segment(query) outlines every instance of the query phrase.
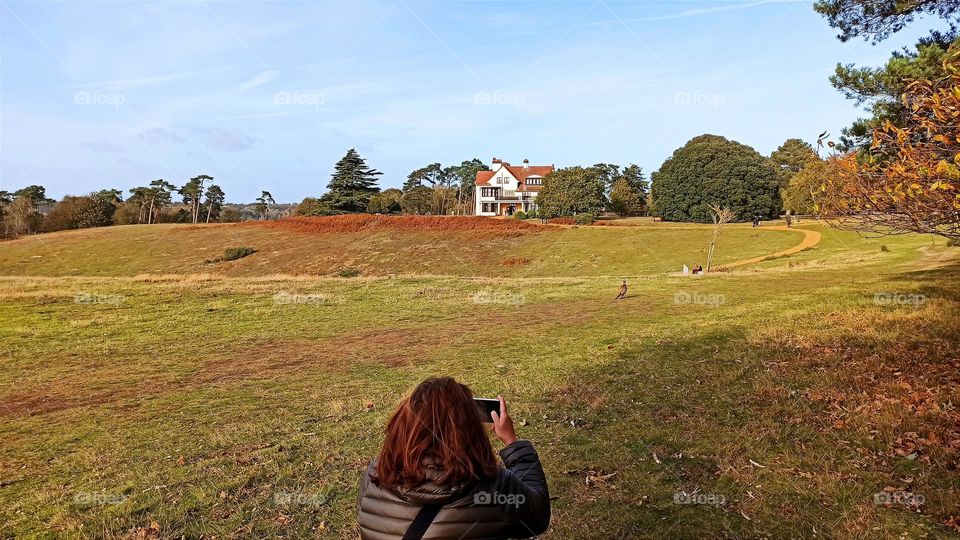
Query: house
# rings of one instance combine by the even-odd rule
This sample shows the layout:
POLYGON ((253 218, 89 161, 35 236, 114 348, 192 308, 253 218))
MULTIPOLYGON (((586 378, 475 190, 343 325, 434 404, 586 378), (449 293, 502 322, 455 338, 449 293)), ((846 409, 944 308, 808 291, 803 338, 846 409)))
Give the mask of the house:
POLYGON ((544 177, 555 169, 553 165, 539 166, 531 166, 526 158, 521 166, 515 166, 493 157, 491 170, 477 172, 475 198, 475 214, 483 216, 510 216, 519 211, 529 212, 537 209, 536 197, 542 186, 544 177))

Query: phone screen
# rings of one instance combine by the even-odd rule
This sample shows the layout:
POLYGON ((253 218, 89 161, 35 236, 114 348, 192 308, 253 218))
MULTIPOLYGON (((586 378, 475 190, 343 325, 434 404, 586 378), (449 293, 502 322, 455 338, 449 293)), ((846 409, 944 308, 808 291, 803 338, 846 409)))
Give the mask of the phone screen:
POLYGON ((482 398, 474 398, 474 401, 480 410, 483 421, 486 422, 492 423, 492 419, 491 412, 499 412, 500 408, 500 403, 498 399, 482 398))

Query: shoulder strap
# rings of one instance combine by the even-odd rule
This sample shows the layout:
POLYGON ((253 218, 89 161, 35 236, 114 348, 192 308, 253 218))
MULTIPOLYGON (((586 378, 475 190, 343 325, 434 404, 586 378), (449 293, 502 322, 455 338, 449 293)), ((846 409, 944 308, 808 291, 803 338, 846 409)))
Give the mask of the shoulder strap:
POLYGON ((438 505, 427 505, 422 507, 401 540, 421 540, 443 506, 438 505))

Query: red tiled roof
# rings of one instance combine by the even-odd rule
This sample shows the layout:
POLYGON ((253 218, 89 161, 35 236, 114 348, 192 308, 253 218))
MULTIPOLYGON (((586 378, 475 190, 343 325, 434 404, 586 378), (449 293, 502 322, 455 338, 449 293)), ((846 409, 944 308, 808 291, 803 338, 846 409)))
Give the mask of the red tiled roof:
MULTIPOLYGON (((542 166, 514 166, 504 163, 505 168, 515 177, 519 180, 521 189, 532 191, 539 191, 542 185, 526 185, 526 179, 530 176, 539 176, 543 177, 554 171, 554 165, 542 166)), ((489 185, 489 181, 494 175, 494 171, 478 171, 476 181, 476 185, 489 185)))

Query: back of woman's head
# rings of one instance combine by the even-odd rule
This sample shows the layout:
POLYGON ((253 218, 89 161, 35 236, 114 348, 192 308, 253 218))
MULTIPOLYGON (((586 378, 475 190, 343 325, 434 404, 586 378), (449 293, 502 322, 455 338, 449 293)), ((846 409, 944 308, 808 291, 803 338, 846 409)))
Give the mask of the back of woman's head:
POLYGON ((386 438, 377 463, 377 483, 383 487, 414 487, 423 483, 426 478, 425 459, 431 458, 440 469, 438 477, 432 479, 436 484, 451 486, 493 477, 497 470, 497 463, 470 388, 448 377, 426 379, 400 404, 387 425, 386 438))

